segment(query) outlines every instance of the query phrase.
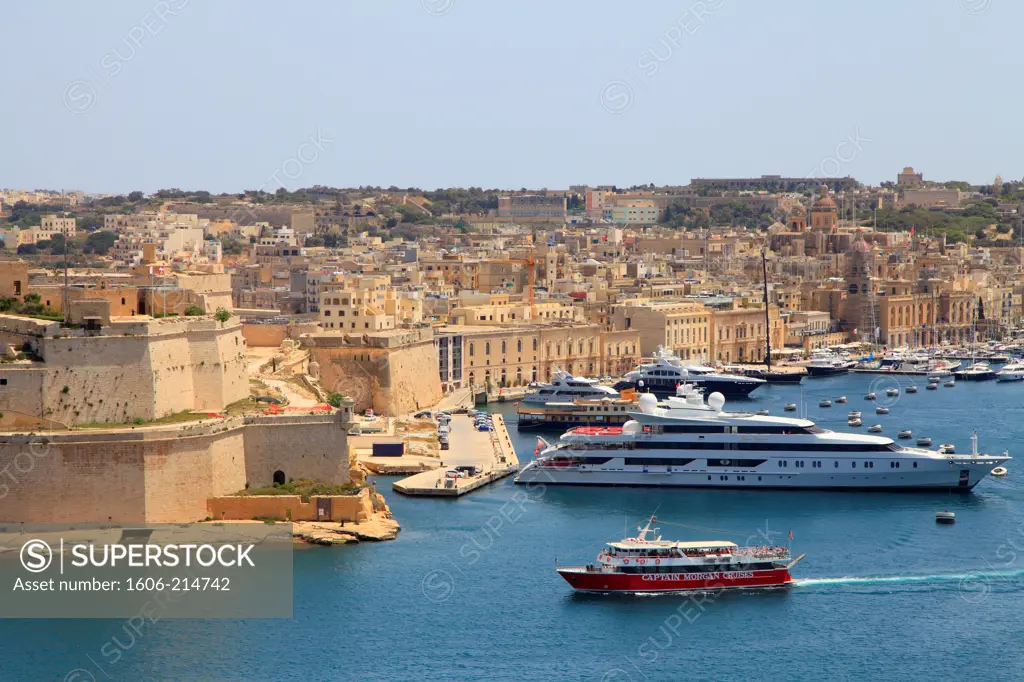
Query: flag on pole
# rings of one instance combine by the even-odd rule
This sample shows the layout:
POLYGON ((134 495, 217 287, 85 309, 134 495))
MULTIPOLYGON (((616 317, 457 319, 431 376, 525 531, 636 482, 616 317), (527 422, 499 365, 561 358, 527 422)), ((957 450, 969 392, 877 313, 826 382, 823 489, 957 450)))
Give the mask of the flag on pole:
POLYGON ((539 437, 537 439, 536 446, 534 451, 534 455, 537 456, 543 448, 547 447, 548 444, 543 438, 539 437))
POLYGON ((791 529, 790 530, 788 536, 790 541, 791 540, 794 539, 793 533, 791 529))

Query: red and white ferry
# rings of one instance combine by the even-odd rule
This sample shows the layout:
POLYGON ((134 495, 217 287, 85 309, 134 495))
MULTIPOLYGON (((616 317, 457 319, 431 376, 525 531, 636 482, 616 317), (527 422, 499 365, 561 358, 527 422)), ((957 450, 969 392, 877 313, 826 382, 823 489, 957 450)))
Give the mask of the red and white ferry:
POLYGON ((695 590, 742 589, 783 587, 793 583, 789 570, 805 555, 792 559, 788 548, 779 546, 758 546, 740 547, 729 541, 680 542, 663 540, 654 525, 657 519, 652 516, 643 528, 638 527, 638 536, 611 543, 597 557, 597 563, 584 566, 558 566, 557 571, 574 589, 592 592, 665 592, 695 590))

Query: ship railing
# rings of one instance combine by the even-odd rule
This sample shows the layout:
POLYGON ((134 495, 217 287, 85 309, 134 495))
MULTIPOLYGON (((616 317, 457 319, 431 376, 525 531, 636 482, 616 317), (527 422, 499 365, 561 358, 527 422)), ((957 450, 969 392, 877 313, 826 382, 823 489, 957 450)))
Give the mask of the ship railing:
POLYGON ((787 559, 790 555, 788 549, 781 547, 751 547, 737 548, 730 553, 734 556, 740 556, 770 559, 787 559))

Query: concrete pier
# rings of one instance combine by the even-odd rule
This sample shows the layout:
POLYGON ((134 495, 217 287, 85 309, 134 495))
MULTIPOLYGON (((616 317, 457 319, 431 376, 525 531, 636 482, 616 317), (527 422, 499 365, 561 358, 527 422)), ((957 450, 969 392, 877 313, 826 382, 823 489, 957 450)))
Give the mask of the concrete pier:
POLYGON ((518 461, 504 421, 501 415, 492 415, 494 430, 481 432, 474 428, 472 416, 458 414, 453 416, 450 426, 450 450, 442 452, 443 466, 435 470, 423 472, 393 483, 393 490, 406 495, 417 496, 458 497, 511 474, 518 470, 518 461), (461 465, 477 466, 483 472, 475 476, 445 479, 445 471, 461 465))

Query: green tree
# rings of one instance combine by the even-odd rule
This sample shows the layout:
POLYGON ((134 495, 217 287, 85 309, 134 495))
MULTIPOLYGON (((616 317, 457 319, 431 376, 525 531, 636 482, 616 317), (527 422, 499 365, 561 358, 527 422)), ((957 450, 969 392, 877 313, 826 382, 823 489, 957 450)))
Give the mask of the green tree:
POLYGON ((222 325, 232 317, 232 313, 224 307, 218 307, 215 312, 215 317, 222 325))
POLYGON ((198 306, 193 305, 185 308, 183 312, 185 316, 200 316, 205 314, 205 310, 198 306))
POLYGON ((94 253, 104 255, 108 253, 117 240, 117 235, 109 231, 102 230, 90 233, 86 239, 85 245, 83 249, 84 253, 94 253))

